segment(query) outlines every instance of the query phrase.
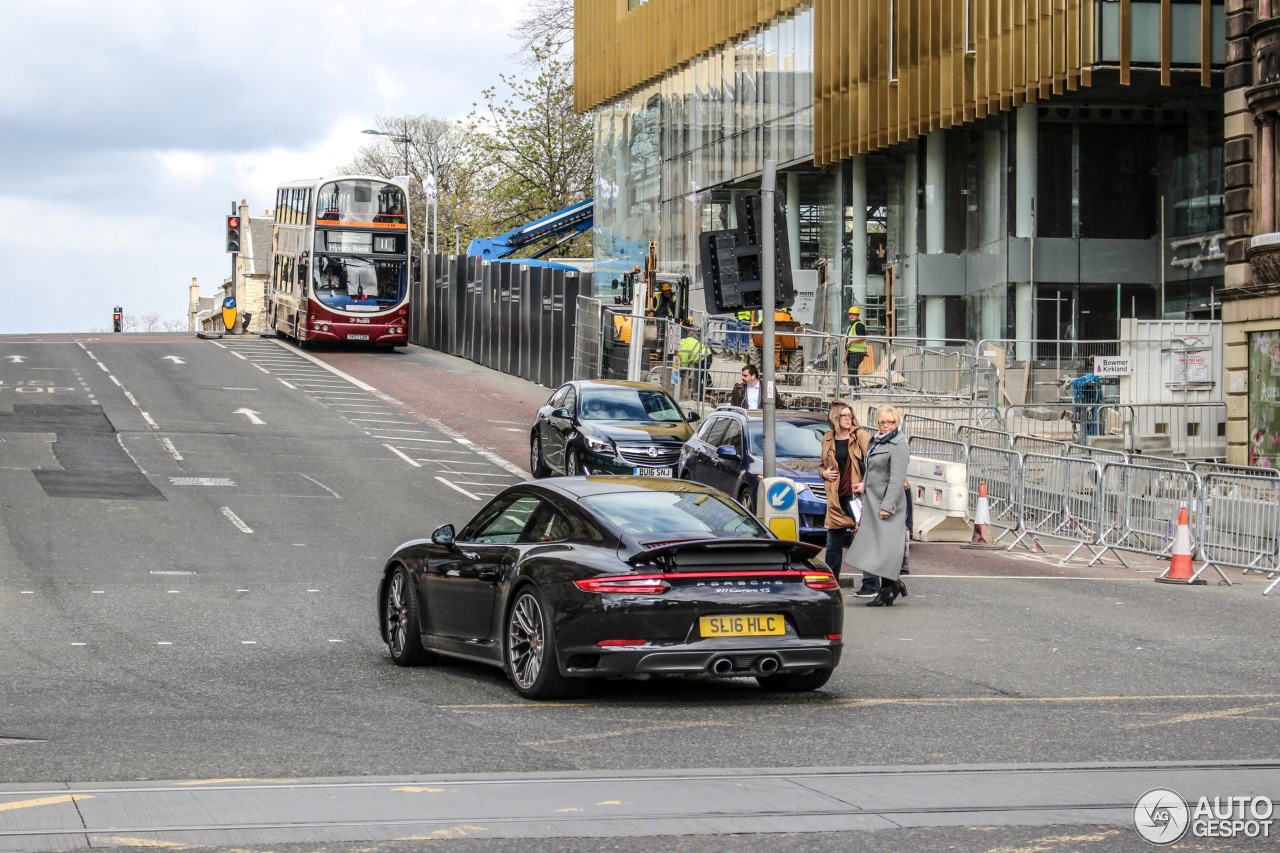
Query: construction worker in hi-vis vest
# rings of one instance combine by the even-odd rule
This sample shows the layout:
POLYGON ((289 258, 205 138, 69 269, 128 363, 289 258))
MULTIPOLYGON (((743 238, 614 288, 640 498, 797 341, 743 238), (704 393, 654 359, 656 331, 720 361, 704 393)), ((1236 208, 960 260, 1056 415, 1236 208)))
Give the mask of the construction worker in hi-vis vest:
POLYGON ((850 383, 852 387, 859 387, 859 368, 868 351, 868 345, 866 327, 860 317, 861 312, 859 306, 853 305, 848 310, 848 318, 849 324, 846 334, 847 365, 850 377, 850 383))

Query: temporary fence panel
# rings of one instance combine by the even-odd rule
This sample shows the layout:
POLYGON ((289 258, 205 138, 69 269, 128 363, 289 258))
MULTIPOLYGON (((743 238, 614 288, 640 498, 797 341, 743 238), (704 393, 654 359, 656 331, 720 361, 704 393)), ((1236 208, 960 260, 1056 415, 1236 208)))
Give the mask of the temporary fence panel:
POLYGON ((975 445, 1006 449, 1012 449, 1013 436, 1006 432, 961 424, 957 429, 958 440, 966 445, 975 445))
POLYGON ((1129 404, 1164 404, 1172 394, 1179 404, 1223 403, 1224 399, 1222 370, 1223 360, 1223 322, 1218 320, 1145 320, 1127 318, 1121 320, 1121 347, 1119 355, 1127 358, 1129 371, 1119 377, 1119 401, 1129 404))
POLYGON ((593 297, 580 294, 578 301, 577 322, 574 329, 574 355, 573 378, 578 380, 599 378, 603 376, 602 369, 602 359, 604 347, 603 325, 602 321, 605 317, 601 301, 593 297))
POLYGON ((1200 479, 1191 471, 1122 463, 1105 463, 1100 495, 1102 551, 1090 561, 1091 567, 1110 551, 1123 563, 1120 550, 1167 557, 1171 552, 1181 506, 1189 507, 1194 542, 1198 542, 1200 479))
POLYGON ((1280 481, 1271 477, 1210 473, 1204 479, 1200 553, 1205 562, 1195 574, 1196 578, 1209 567, 1213 567, 1225 582, 1230 583, 1221 567, 1228 566, 1270 574, 1280 572, 1280 481))
POLYGON ((961 442, 928 436, 909 435, 908 440, 912 456, 948 462, 966 462, 966 446, 961 442))
POLYGON ((1022 530, 1010 549, 1017 545, 1026 535, 1037 534, 1074 542, 1077 546, 1059 563, 1065 565, 1083 548, 1096 556, 1093 546, 1099 544, 1099 509, 1097 499, 1102 467, 1094 460, 1056 457, 1028 453, 1022 457, 1022 530))
POLYGON ((1012 434, 1023 435, 1069 443, 1075 439, 1075 426, 1072 419, 1072 406, 1068 404, 1029 404, 1008 406, 1003 411, 1001 419, 1001 427, 1012 434))
POLYGON ((998 393, 994 399, 997 404, 1018 406, 1071 401, 1064 390, 1065 383, 1094 371, 1097 357, 1116 356, 1120 348, 1120 340, 1028 339, 983 339, 975 347, 976 354, 993 362, 998 373, 998 393))
POLYGON ((971 522, 976 518, 977 504, 981 484, 985 482, 987 489, 990 524, 1005 528, 996 539, 997 543, 1007 532, 1020 528, 1022 500, 1022 458, 1013 450, 974 445, 967 448, 968 511, 966 516, 971 522))
POLYGON ((1227 456, 1226 424, 1227 414, 1225 403, 1214 402, 1160 403, 1128 405, 1131 421, 1132 449, 1145 453, 1155 453, 1161 455, 1176 455, 1196 460, 1225 461, 1227 456))

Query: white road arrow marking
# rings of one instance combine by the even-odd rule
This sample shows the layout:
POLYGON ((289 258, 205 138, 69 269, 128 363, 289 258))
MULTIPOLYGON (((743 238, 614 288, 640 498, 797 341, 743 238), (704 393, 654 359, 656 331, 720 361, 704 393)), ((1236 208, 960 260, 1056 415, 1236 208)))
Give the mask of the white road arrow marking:
POLYGON ((259 413, 247 408, 242 408, 235 411, 234 414, 242 414, 246 416, 251 424, 258 425, 262 425, 266 422, 257 416, 261 413, 259 413))
POLYGON ((7 357, 11 362, 16 363, 21 363, 25 361, 25 357, 20 355, 11 355, 7 357))
POLYGON ((176 365, 185 364, 185 361, 181 358, 177 356, 170 355, 162 358, 162 360, 170 360, 176 365))

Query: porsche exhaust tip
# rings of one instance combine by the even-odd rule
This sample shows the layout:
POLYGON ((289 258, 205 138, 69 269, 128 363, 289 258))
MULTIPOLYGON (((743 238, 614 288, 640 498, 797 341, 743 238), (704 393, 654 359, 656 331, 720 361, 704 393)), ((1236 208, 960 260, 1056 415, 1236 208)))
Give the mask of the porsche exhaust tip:
POLYGON ((733 663, 729 658, 721 657, 713 660, 710 665, 709 669, 713 674, 723 676, 732 673, 734 667, 733 663))
POLYGON ((757 662, 757 669, 761 674, 766 675, 773 674, 779 669, 780 665, 778 658, 771 656, 763 656, 757 662))

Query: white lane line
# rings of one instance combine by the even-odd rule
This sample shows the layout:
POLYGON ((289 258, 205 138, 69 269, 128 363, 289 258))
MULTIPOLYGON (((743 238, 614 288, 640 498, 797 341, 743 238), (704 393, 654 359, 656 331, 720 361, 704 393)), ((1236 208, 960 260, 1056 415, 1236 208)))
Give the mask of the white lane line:
MULTIPOLYGON (((482 472, 467 471, 463 472, 453 472, 463 474, 467 476, 489 478, 496 478, 504 481, 510 479, 511 475, 505 473, 501 474, 491 474, 482 472)), ((449 472, 441 472, 445 474, 449 472)))
POLYGON ((248 360, 248 358, 242 354, 234 350, 229 350, 234 356, 243 360, 248 360))
MULTIPOLYGON (((372 423, 395 424, 401 424, 414 425, 415 429, 410 431, 421 432, 421 428, 416 426, 412 421, 400 420, 386 420, 370 418, 351 418, 352 423, 372 423)), ((390 431, 400 431, 398 430, 387 430, 390 431)))
POLYGON ((457 465, 455 464, 483 466, 488 467, 491 463, 484 461, 471 461, 456 459, 425 459, 421 461, 429 461, 436 464, 449 465, 457 465))
POLYGON ((305 474, 301 474, 299 475, 328 492, 335 498, 340 499, 341 497, 338 493, 326 485, 315 479, 305 474))
POLYGON ((442 439, 400 437, 374 434, 372 437, 383 439, 398 441, 410 441, 449 444, 449 441, 442 439))
POLYGON ((396 455, 414 467, 422 467, 419 463, 391 445, 384 443, 384 446, 396 455))
MULTIPOLYGON (((388 428, 384 427, 380 428, 383 432, 401 432, 421 434, 429 433, 429 431, 419 426, 405 429, 388 428)), ((362 418, 350 419, 353 423, 380 423, 384 424, 391 423, 405 423, 407 422, 388 421, 362 418)), ((456 451, 460 453, 466 451, 456 451)))
POLYGON ((270 371, 261 365, 255 363, 253 366, 257 369, 266 374, 270 375, 270 371))
POLYGON ((278 381, 286 387, 292 390, 298 390, 297 387, 291 384, 287 381, 281 378, 277 377, 278 381))
POLYGON ((478 501, 482 499, 480 497, 464 489, 450 481, 442 477, 436 476, 435 479, 449 487, 472 499, 478 501))
POLYGON ((182 461, 183 459, 182 455, 177 450, 169 438, 162 438, 161 441, 162 445, 173 458, 177 461, 182 461))
POLYGON ((375 392, 375 388, 327 364, 321 360, 303 351, 290 346, 276 339, 273 343, 331 373, 344 379, 364 391, 375 392))
POLYGON ((158 429, 158 425, 146 411, 141 411, 142 416, 152 429, 158 429))
POLYGON ((237 517, 235 513, 228 507, 222 507, 221 512, 239 529, 243 532, 251 534, 253 531, 247 524, 237 517))

